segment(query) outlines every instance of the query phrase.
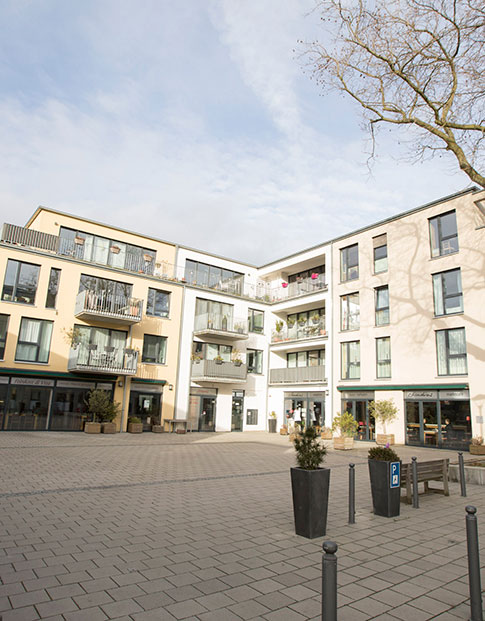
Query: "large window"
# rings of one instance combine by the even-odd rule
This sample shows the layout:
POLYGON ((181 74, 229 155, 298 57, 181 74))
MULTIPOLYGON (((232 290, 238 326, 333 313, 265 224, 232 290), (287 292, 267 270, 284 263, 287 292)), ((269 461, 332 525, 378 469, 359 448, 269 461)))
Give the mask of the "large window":
POLYGON ((465 328, 458 328, 456 329, 440 330, 436 332, 437 357, 438 361, 438 375, 458 375, 467 373, 467 362, 465 328))
POLYGON ((233 320, 233 305, 197 298, 196 302, 195 317, 195 330, 211 329, 223 331, 233 331, 235 328, 233 320))
POLYGON ((248 320, 249 332, 258 333, 262 334, 264 330, 264 312, 259 310, 252 309, 248 309, 248 320))
POLYGON ((142 272, 148 274, 153 274, 155 265, 156 251, 133 245, 67 228, 60 227, 60 236, 59 253, 96 263, 136 272, 142 272))
POLYGON ((8 259, 1 300, 34 305, 38 280, 40 269, 39 265, 8 259))
POLYGON ((340 250, 340 257, 341 261, 340 265, 341 271, 341 281, 343 282, 358 279, 359 275, 359 267, 358 244, 354 244, 340 250))
POLYGON ((8 328, 9 315, 0 314, 0 360, 3 360, 5 355, 6 340, 7 336, 8 328))
POLYGON ((324 334, 325 328, 325 307, 321 307, 310 311, 306 311, 287 315, 288 339, 298 339, 312 337, 324 334))
POLYGON ((86 290, 106 299, 114 299, 125 300, 132 296, 132 285, 130 284, 103 278, 101 278, 84 274, 81 274, 79 288, 79 292, 86 290))
POLYGON ((463 312, 463 300, 460 268, 455 269, 433 275, 433 283, 434 305, 435 316, 439 316, 456 313, 463 312))
POLYGON ((341 343, 341 373, 342 379, 360 379, 360 341, 353 341, 351 342, 347 342, 341 343))
POLYGON ((204 287, 208 287, 222 290, 238 294, 242 294, 244 275, 235 271, 187 259, 185 266, 185 278, 188 283, 204 287))
POLYGON ((261 374, 263 373, 263 351, 261 350, 247 349, 247 369, 248 373, 261 374))
POLYGON ((353 293, 347 295, 341 296, 341 330, 343 331, 360 329, 360 302, 359 293, 353 293))
POLYGON ((167 338, 161 336, 145 334, 144 339, 142 357, 142 362, 146 363, 165 364, 166 360, 166 348, 167 338))
POLYGON ((390 337, 376 338, 376 368, 377 378, 391 378, 391 360, 390 341, 390 337))
POLYGON ((385 272, 388 270, 388 263, 387 240, 387 236, 388 235, 384 234, 373 238, 373 247, 374 269, 374 274, 385 272))
POLYGON ((211 343, 193 342, 193 354, 196 359, 200 359, 200 358, 208 360, 221 359, 225 362, 231 362, 232 346, 211 343))
POLYGON ((46 299, 46 308, 56 308, 56 303, 59 285, 61 270, 55 268, 51 268, 46 299))
POLYGON ((375 289, 375 320, 376 326, 380 326, 389 324, 390 320, 389 309, 389 290, 387 285, 383 286, 375 289))
POLYGON ((169 317, 169 310, 170 294, 167 292, 151 288, 149 288, 148 291, 147 307, 146 311, 147 315, 162 317, 169 317))
POLYGON ((458 237, 456 217, 455 211, 451 211, 444 214, 429 219, 430 238, 431 248, 431 256, 436 257, 458 252, 459 248, 458 243, 458 237))
POLYGON ((52 321, 48 321, 28 318, 22 318, 20 328, 15 359, 16 361, 25 362, 32 362, 47 363, 49 358, 49 354, 53 323, 52 321))
POLYGON ((126 346, 127 332, 119 330, 97 327, 92 327, 84 325, 76 324, 74 330, 76 339, 74 346, 80 350, 77 353, 77 362, 81 365, 89 364, 92 359, 109 360, 111 365, 122 367, 124 358, 124 351, 126 346))
POLYGON ((287 355, 287 368, 305 367, 325 366, 325 349, 320 349, 318 350, 313 350, 289 353, 287 355))

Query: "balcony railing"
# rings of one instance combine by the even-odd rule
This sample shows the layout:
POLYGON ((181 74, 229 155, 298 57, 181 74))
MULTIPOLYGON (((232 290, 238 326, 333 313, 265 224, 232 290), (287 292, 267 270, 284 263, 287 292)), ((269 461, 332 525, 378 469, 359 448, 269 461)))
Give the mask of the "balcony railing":
POLYGON ((248 338, 248 323, 247 318, 236 318, 224 315, 208 313, 195 315, 194 330, 196 336, 210 335, 219 336, 235 340, 248 338))
POLYGON ((311 383, 326 383, 325 366, 319 366, 270 369, 270 384, 288 384, 311 383))
POLYGON ((219 363, 214 360, 202 360, 192 362, 192 369, 191 373, 193 381, 200 381, 225 382, 225 383, 245 381, 247 376, 247 366, 244 364, 238 365, 233 362, 225 362, 219 363))
POLYGON ((284 342, 288 342, 313 339, 322 338, 326 337, 327 333, 325 329, 325 321, 320 320, 316 322, 311 321, 302 325, 297 322, 291 327, 282 328, 279 332, 275 330, 272 334, 271 342, 272 344, 284 342))
POLYGON ((87 346, 81 343, 76 346, 71 348, 69 355, 68 366, 69 371, 97 373, 119 375, 135 375, 137 371, 138 352, 131 349, 108 347, 101 347, 89 344, 87 346))
POLYGON ((106 292, 97 292, 85 290, 77 294, 75 309, 75 316, 81 318, 109 319, 111 321, 120 323, 131 324, 141 321, 143 301, 136 298, 127 297, 106 292))
POLYGON ((284 283, 277 287, 271 289, 270 295, 271 303, 279 302, 295 298, 313 293, 323 292, 326 291, 327 287, 324 274, 320 274, 317 279, 308 278, 302 279, 298 281, 289 283, 284 283), (285 284, 288 286, 283 286, 285 284))

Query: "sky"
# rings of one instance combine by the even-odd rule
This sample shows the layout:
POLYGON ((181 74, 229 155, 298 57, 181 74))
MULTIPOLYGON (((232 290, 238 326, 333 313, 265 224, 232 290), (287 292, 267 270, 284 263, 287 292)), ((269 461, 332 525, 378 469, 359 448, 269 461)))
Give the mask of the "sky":
POLYGON ((24 225, 37 206, 41 205, 257 265, 261 265, 468 187, 470 182, 451 160, 439 159, 412 165, 401 160, 402 152, 391 134, 383 134, 372 170, 367 169, 369 139, 361 127, 359 108, 337 93, 324 93, 314 82, 301 42, 325 39, 314 0, 82 0, 1 0, 0 9, 0 221, 24 225))

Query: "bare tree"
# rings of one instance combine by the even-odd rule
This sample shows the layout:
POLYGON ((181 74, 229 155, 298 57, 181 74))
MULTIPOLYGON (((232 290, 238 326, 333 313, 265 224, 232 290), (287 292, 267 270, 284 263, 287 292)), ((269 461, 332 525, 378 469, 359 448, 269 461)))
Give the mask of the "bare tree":
POLYGON ((318 3, 316 9, 330 34, 330 44, 317 42, 306 45, 314 75, 323 88, 334 88, 348 95, 361 106, 366 127, 370 130, 374 152, 376 128, 386 124, 407 129, 406 135, 411 139, 411 156, 414 161, 444 150, 453 154, 461 168, 473 182, 485 188, 485 176, 478 171, 484 164, 485 110, 485 8, 482 0, 326 0, 318 3))

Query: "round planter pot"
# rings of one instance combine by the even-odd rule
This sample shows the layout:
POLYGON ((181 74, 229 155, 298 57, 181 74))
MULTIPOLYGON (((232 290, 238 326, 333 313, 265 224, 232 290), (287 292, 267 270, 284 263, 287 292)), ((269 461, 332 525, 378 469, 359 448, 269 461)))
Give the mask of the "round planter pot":
POLYGON ((291 469, 291 477, 295 530, 295 534, 311 539, 325 535, 327 522, 330 469, 322 468, 315 470, 306 470, 296 467, 291 469))
POLYGON ((390 483, 391 479, 390 470, 392 462, 376 460, 368 460, 374 514, 385 517, 396 517, 400 515, 400 487, 390 489, 390 483))

